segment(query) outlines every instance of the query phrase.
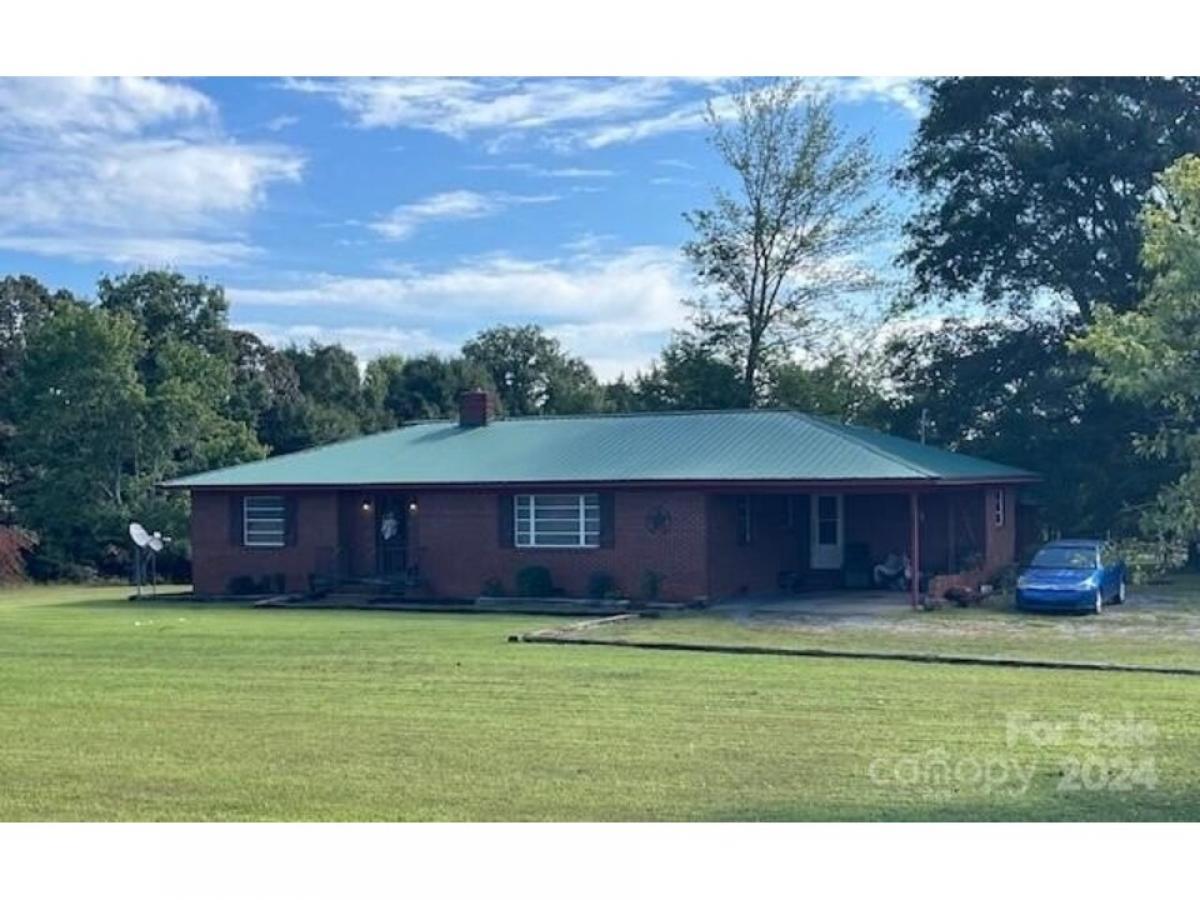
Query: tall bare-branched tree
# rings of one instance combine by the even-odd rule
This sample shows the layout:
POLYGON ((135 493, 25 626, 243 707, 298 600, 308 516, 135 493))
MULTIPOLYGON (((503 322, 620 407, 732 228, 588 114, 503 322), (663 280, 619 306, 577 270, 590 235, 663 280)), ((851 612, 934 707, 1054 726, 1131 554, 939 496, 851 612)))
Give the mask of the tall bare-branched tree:
POLYGON ((884 226, 885 212, 875 194, 881 168, 866 135, 850 137, 835 122, 829 99, 799 79, 744 83, 728 100, 728 107, 710 103, 707 112, 713 146, 734 174, 735 189, 716 188, 712 207, 684 215, 696 234, 683 248, 703 292, 691 301, 694 322, 704 339, 724 350, 740 369, 746 404, 762 399, 767 366, 813 333, 830 298, 872 287, 877 281, 858 257, 884 226))

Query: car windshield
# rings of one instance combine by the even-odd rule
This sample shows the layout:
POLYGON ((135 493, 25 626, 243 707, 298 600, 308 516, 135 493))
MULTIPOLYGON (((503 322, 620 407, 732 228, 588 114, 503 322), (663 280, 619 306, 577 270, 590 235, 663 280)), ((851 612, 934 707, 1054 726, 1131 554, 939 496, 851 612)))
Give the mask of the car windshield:
POLYGON ((1094 549, 1079 547, 1045 547, 1038 552, 1033 559, 1031 566, 1040 568, 1094 569, 1096 565, 1096 553, 1094 549))

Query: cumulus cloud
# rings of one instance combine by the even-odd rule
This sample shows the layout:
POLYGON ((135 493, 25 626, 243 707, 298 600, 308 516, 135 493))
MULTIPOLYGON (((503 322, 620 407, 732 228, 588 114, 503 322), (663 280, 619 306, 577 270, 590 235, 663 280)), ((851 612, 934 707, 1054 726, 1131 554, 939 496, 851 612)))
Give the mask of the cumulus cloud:
POLYGON ((415 202, 398 206, 385 216, 369 224, 370 228, 390 240, 398 241, 408 239, 422 226, 432 222, 477 219, 493 216, 514 205, 553 202, 559 198, 553 195, 516 195, 499 192, 481 193, 469 190, 456 190, 436 194, 415 202))
POLYGON ((117 135, 135 133, 150 125, 172 120, 193 120, 215 117, 217 108, 207 96, 189 86, 147 78, 0 78, 0 128, 10 140, 17 134, 51 134, 58 140, 87 139, 98 132, 117 135))
POLYGON ((216 107, 209 98, 187 85, 142 78, 109 79, 0 79, 0 244, 40 254, 129 264, 230 264, 254 255, 254 248, 231 237, 244 216, 262 204, 271 185, 300 179, 304 160, 289 148, 272 144, 246 144, 228 138, 221 131, 216 107))
POLYGON ((382 328, 432 335, 452 348, 478 330, 493 324, 536 321, 561 338, 569 349, 584 356, 604 378, 646 366, 672 330, 685 324, 686 312, 681 301, 689 289, 689 280, 676 247, 642 246, 602 253, 582 250, 561 258, 527 259, 498 254, 432 270, 409 268, 386 276, 360 277, 331 274, 294 276, 291 283, 256 287, 232 285, 227 289, 236 315, 249 320, 266 321, 268 309, 284 307, 303 311, 313 320, 335 316, 341 324, 357 316, 382 328))

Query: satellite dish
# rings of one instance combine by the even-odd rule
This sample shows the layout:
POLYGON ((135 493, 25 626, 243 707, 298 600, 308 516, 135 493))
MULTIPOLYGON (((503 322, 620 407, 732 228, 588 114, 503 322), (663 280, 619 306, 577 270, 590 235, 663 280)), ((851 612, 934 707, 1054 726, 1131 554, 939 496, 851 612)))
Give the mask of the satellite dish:
POLYGON ((131 522, 128 527, 129 534, 136 547, 134 562, 134 576, 137 586, 137 596, 141 598, 143 584, 146 579, 146 571, 149 567, 152 592, 156 592, 157 579, 156 564, 157 555, 171 539, 157 531, 151 534, 139 522, 131 522))
POLYGON ((129 533, 132 540, 139 548, 144 547, 150 544, 152 537, 141 524, 135 521, 130 523, 129 528, 129 533))

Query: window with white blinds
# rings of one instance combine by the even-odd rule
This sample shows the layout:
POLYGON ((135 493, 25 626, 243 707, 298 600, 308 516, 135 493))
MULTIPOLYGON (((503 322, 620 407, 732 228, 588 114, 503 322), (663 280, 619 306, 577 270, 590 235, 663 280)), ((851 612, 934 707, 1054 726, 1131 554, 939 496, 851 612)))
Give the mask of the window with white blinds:
POLYGON ((246 496, 243 502, 243 544, 247 547, 284 547, 286 540, 286 505, 283 496, 272 495, 270 496, 246 496))
POLYGON ((594 548, 600 545, 600 506, 598 494, 534 494, 516 496, 514 504, 514 533, 516 546, 558 548, 580 547, 594 548))

